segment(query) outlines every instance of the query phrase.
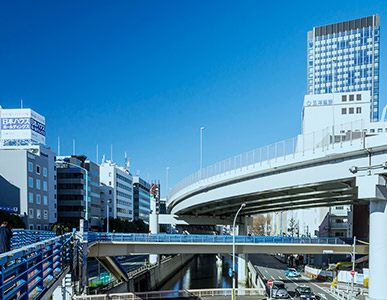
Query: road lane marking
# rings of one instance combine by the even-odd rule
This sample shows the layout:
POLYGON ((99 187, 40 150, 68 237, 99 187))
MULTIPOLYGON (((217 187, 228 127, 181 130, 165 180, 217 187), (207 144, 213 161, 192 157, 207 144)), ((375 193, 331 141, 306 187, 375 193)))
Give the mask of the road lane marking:
POLYGON ((293 282, 296 286, 299 286, 297 283, 292 280, 293 279, 288 278, 289 280, 293 282))
POLYGON ((282 277, 280 276, 277 277, 282 280, 282 277))
POLYGON ((319 294, 322 298, 327 299, 327 298, 323 293, 319 293, 319 294))

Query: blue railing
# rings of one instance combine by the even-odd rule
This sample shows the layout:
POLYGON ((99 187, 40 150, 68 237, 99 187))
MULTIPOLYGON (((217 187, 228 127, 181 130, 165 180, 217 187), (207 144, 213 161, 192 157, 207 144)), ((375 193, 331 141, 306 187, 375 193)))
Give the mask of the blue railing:
MULTIPOLYGON (((93 242, 102 241, 141 242, 183 242, 190 243, 188 242, 197 243, 233 243, 233 235, 202 235, 192 234, 188 235, 178 234, 145 234, 123 233, 97 233, 89 232, 89 243, 93 242)), ((265 243, 292 244, 350 244, 354 241, 352 239, 334 238, 296 237, 263 236, 235 236, 235 243, 254 243, 252 244, 265 243)))
POLYGON ((51 231, 31 230, 15 229, 17 230, 12 230, 13 236, 11 239, 11 248, 12 250, 20 248, 26 246, 49 239, 56 237, 56 233, 51 231))
MULTIPOLYGON (((0 300, 19 299, 36 299, 40 297, 57 278, 61 275, 67 264, 70 264, 71 252, 71 246, 73 239, 73 234, 68 234, 52 238, 1 254, 0 255, 0 300)), ((18 233, 15 238, 20 240, 23 235, 18 233)), ((40 235, 41 239, 45 235, 40 235)))

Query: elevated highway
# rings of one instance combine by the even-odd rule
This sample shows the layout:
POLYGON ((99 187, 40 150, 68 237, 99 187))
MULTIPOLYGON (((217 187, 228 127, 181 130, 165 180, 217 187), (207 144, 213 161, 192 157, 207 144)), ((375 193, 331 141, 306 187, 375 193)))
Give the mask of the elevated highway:
MULTIPOLYGON (((383 134, 372 136, 355 138, 347 141, 334 143, 306 150, 302 150, 265 160, 260 159, 266 150, 260 149, 241 155, 239 161, 243 163, 234 168, 237 157, 216 164, 194 174, 182 181, 172 190, 167 199, 167 204, 173 215, 177 215, 179 219, 194 217, 217 217, 221 219, 229 219, 238 209, 242 203, 247 203, 246 208, 241 211, 240 215, 245 216, 254 214, 313 207, 324 207, 343 204, 350 204, 367 203, 368 200, 359 198, 358 193, 357 178, 368 174, 353 174, 348 170, 354 166, 364 166, 384 164, 387 160, 387 136, 383 134)), ((387 174, 387 170, 383 168, 376 170, 371 170, 372 174, 387 174)), ((274 146, 275 150, 284 146, 274 146)))

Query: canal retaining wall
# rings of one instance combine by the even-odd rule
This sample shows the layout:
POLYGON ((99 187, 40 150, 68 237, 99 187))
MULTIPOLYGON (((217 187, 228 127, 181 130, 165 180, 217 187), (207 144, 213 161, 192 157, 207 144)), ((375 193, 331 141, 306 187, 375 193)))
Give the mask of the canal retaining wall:
POLYGON ((196 256, 193 254, 182 254, 164 259, 157 263, 149 266, 144 266, 128 274, 129 278, 128 282, 122 282, 107 286, 103 290, 95 291, 98 293, 118 293, 135 292, 156 290, 166 282, 177 272, 181 269, 196 256))

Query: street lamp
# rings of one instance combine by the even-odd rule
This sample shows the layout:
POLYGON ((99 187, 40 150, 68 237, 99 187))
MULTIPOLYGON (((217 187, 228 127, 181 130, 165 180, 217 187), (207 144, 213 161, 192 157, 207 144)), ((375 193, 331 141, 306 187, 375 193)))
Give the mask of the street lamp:
POLYGON ((204 133, 202 133, 205 128, 203 127, 201 127, 200 130, 200 179, 202 179, 202 163, 203 159, 202 150, 202 134, 204 133))
POLYGON ((89 219, 88 204, 88 170, 73 163, 67 162, 68 161, 57 160, 56 163, 62 164, 66 164, 81 169, 85 172, 86 176, 86 210, 84 224, 84 229, 87 233, 89 229, 88 221, 89 219))
POLYGON ((235 279, 235 225, 237 217, 239 213, 246 205, 246 203, 242 203, 236 214, 234 218, 233 225, 233 252, 232 263, 233 273, 232 271, 233 279, 232 296, 232 300, 234 300, 235 294, 235 284, 236 286, 235 279))
POLYGON ((331 83, 332 99, 332 130, 333 140, 332 144, 334 145, 335 141, 335 124, 334 107, 334 77, 335 73, 334 68, 334 62, 335 64, 337 60, 336 59, 332 57, 331 63, 332 79, 331 83))

